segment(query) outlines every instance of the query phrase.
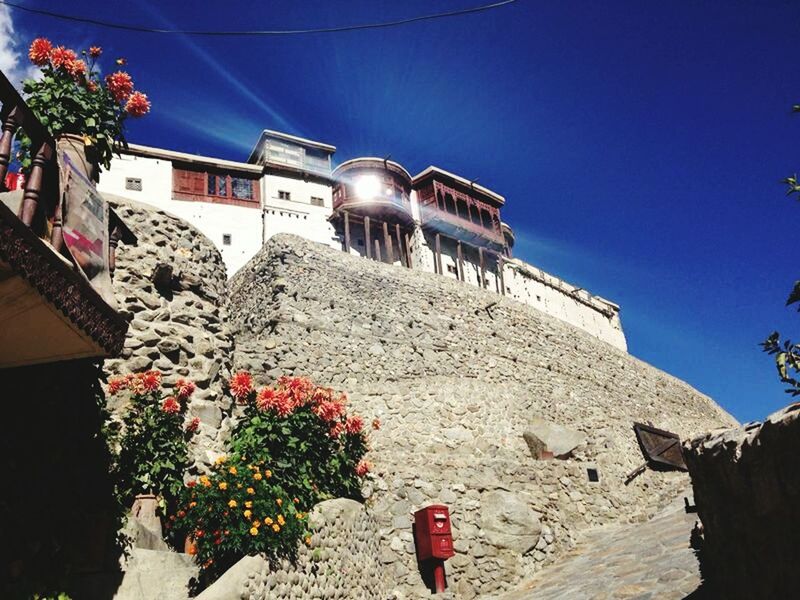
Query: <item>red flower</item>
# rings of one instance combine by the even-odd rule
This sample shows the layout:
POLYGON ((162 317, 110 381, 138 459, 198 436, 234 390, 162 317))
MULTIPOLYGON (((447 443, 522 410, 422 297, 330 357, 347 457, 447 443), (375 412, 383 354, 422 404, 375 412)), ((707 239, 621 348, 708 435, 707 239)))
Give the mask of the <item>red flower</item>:
POLYGON ((253 390, 253 377, 249 372, 241 371, 234 374, 230 379, 228 383, 231 393, 238 401, 244 401, 253 390))
POLYGON ((72 77, 76 79, 80 77, 85 75, 87 71, 86 63, 82 60, 78 60, 76 59, 65 64, 64 68, 72 77))
POLYGON ((118 391, 123 389, 127 387, 128 381, 127 377, 116 376, 109 378, 108 382, 108 386, 107 390, 110 395, 115 395, 118 391))
POLYGON ((191 381, 183 378, 179 378, 176 382, 175 386, 177 394, 180 399, 188 399, 196 389, 195 384, 191 381))
POLYGON ((109 91, 117 102, 121 102, 127 99, 133 91, 133 83, 132 79, 128 73, 122 71, 118 71, 105 77, 106 85, 109 91))
POLYGON ((137 91, 131 94, 125 106, 125 111, 130 115, 134 117, 142 117, 150 111, 151 104, 145 94, 137 91))
POLYGON ((269 388, 262 388, 258 393, 256 400, 256 405, 260 410, 265 411, 271 410, 276 412, 279 416, 284 417, 292 413, 296 405, 286 390, 276 390, 269 388))
POLYGON ((326 401, 319 404, 312 409, 314 413, 324 421, 329 422, 336 420, 344 413, 344 405, 336 401, 326 401))
POLYGON ((32 43, 29 50, 29 58, 34 65, 43 66, 48 62, 52 48, 51 42, 45 38, 36 38, 32 43))
POLYGON ((179 413, 181 408, 179 403, 173 396, 169 396, 163 401, 162 406, 162 411, 168 414, 174 415, 179 413))
POLYGON ((289 377, 283 376, 278 381, 278 387, 285 390, 291 398, 295 406, 302 406, 312 395, 314 388, 314 384, 306 378, 298 377, 289 377))
POLYGON ((345 429, 347 433, 351 435, 355 435, 361 433, 364 425, 363 418, 357 415, 347 418, 345 425, 345 429))
POLYGON ((196 486, 197 485, 197 481, 195 480, 190 480, 190 481, 186 483, 186 485, 187 487, 192 488, 196 486))
POLYGON ((186 427, 186 431, 189 433, 195 433, 199 428, 200 423, 200 419, 197 417, 195 417, 188 423, 186 427))
POLYGON ((381 422, 379 418, 375 418, 372 422, 372 426, 373 430, 379 430, 381 427, 381 422))
POLYGON ((336 422, 331 428, 329 432, 329 436, 334 439, 338 439, 344 430, 344 424, 340 422, 336 422))
POLYGON ((50 59, 51 63, 54 68, 65 68, 77 59, 77 55, 73 50, 65 48, 64 46, 58 46, 50 51, 50 59))
POLYGON ((356 476, 362 477, 366 475, 370 471, 372 466, 369 462, 365 460, 361 460, 357 465, 355 469, 356 476))
POLYGON ((97 91, 98 87, 97 83, 93 80, 89 79, 86 83, 86 86, 89 91, 93 93, 97 91))
POLYGON ((142 374, 140 374, 141 384, 145 392, 151 392, 160 389, 162 376, 160 372, 156 370, 150 370, 142 374))
POLYGON ((102 48, 97 46, 93 46, 89 48, 89 55, 93 58, 98 58, 102 53, 102 48))

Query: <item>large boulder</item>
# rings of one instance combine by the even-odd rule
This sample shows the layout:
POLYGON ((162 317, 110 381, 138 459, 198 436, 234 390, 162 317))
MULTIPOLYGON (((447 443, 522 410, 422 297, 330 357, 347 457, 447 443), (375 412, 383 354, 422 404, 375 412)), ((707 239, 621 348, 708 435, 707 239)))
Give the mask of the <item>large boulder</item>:
POLYGON ((485 493, 481 496, 481 526, 486 536, 486 541, 497 548, 510 550, 520 554, 524 554, 533 549, 539 540, 541 532, 540 514, 535 511, 525 499, 518 495, 507 491, 496 490, 485 493))
POLYGON ((568 456, 578 447, 586 443, 586 436, 582 433, 540 418, 534 418, 529 424, 523 436, 534 458, 542 458, 542 446, 557 458, 564 458, 568 456))

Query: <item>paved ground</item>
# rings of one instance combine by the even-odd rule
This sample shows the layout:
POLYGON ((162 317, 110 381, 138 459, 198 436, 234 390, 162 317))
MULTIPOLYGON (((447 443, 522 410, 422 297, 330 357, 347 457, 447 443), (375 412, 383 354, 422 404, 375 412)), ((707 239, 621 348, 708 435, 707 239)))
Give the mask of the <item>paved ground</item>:
POLYGON ((693 552, 689 545, 690 532, 697 515, 684 513, 682 497, 647 523, 602 528, 589 532, 579 546, 559 562, 547 567, 517 590, 500 596, 497 600, 595 600, 618 599, 640 600, 655 599, 663 600, 682 599, 693 593, 700 584, 699 568, 693 552))

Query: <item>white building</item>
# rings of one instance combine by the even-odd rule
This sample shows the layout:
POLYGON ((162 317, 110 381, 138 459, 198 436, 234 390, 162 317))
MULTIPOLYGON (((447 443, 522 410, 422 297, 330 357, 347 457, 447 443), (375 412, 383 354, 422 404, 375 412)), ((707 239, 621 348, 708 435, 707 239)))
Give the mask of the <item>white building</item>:
POLYGON ((499 215, 506 198, 469 180, 432 165, 414 177, 398 163, 387 159, 366 157, 351 159, 332 169, 334 146, 265 129, 245 164, 132 144, 102 175, 97 189, 154 205, 192 223, 219 246, 230 277, 256 254, 266 240, 277 233, 290 233, 375 260, 435 273, 506 295, 580 328, 625 351, 627 347, 617 305, 512 257, 513 231, 499 215))

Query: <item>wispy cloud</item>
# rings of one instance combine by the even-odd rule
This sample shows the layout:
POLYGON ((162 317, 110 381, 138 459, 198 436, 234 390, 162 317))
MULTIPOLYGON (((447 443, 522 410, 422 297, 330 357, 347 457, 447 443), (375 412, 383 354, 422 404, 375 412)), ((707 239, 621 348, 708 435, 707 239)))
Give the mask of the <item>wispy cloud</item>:
POLYGON ((32 65, 28 64, 24 46, 19 43, 19 35, 15 27, 9 7, 0 4, 0 69, 16 87, 20 88, 22 80, 34 76, 37 71, 32 65))

